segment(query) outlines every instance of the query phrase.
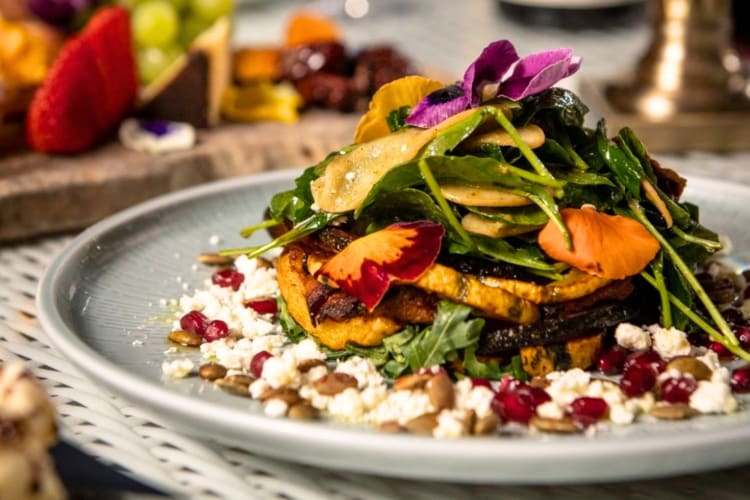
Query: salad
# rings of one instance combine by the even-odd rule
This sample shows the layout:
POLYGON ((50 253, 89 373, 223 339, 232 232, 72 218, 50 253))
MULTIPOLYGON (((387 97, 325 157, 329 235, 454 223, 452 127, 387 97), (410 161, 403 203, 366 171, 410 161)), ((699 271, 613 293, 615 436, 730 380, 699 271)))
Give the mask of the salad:
MULTIPOLYGON (((583 124, 588 109, 575 94, 554 84, 577 71, 582 61, 566 48, 520 57, 509 40, 491 42, 467 69, 462 81, 450 85, 413 75, 381 86, 358 125, 354 143, 302 172, 292 189, 273 196, 264 221, 242 230, 244 237, 267 228, 274 238, 261 246, 222 250, 216 261, 235 266, 215 273, 212 284, 250 295, 252 287, 243 282, 260 267, 268 251, 281 250, 273 267, 279 296, 235 299, 274 322, 295 346, 286 353, 252 347, 228 383, 224 365, 207 377, 264 400, 281 401, 272 414, 336 413, 338 395, 358 389, 360 413, 382 427, 394 421, 397 428, 427 428, 436 435, 449 435, 470 410, 474 424, 485 417, 503 422, 535 422, 538 429, 560 431, 583 428, 604 417, 629 423, 637 412, 652 409, 656 398, 667 418, 683 418, 693 411, 720 413, 737 409, 729 389, 746 390, 744 367, 732 374, 719 363, 719 356, 750 360, 737 333, 748 325, 739 308, 728 307, 742 292, 740 283, 719 300, 715 292, 726 271, 701 272, 710 256, 723 247, 716 233, 701 225, 699 208, 680 197, 687 181, 653 159, 634 132, 626 128, 611 136, 602 120, 592 129, 583 124), (392 389, 425 392, 420 408, 397 417, 382 408, 392 389), (320 366, 333 359, 343 368, 330 371, 320 366), (595 378, 585 369, 598 369, 604 378, 595 378), (575 385, 575 396, 561 394, 575 385), (302 401, 308 409, 291 412, 302 401)), ((179 326, 186 334, 199 336, 202 350, 212 362, 228 358, 220 353, 235 345, 230 327, 201 313, 201 303, 187 300, 179 326)), ((237 339, 256 335, 234 332, 237 339)))

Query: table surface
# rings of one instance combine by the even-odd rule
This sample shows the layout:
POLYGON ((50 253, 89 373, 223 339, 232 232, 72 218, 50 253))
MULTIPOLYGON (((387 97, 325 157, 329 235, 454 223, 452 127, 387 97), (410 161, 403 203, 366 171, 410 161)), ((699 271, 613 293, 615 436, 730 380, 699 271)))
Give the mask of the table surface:
MULTIPOLYGON (((270 459, 177 434, 144 409, 107 394, 86 379, 51 347, 36 318, 34 299, 37 284, 48 264, 73 236, 67 235, 0 247, 0 362, 19 357, 26 360, 47 386, 58 407, 63 438, 120 471, 167 492, 196 498, 343 498, 547 498, 566 499, 607 496, 622 498, 681 498, 701 495, 711 498, 737 498, 746 496, 745 484, 750 480, 750 466, 679 477, 601 485, 520 486, 460 485, 374 477, 323 470, 270 459)), ((644 25, 624 29, 569 32, 520 26, 500 17, 492 0, 466 2, 415 0, 408 2, 381 0, 370 2, 371 13, 358 21, 342 19, 345 35, 353 46, 380 41, 393 42, 423 64, 461 76, 465 67, 488 42, 502 37, 513 40, 521 54, 568 45, 584 57, 583 76, 601 78, 628 72, 648 41, 648 28, 644 25)), ((344 2, 321 0, 317 2, 243 2, 235 30, 237 43, 272 43, 279 38, 290 7, 304 4, 337 13, 344 2)), ((698 174, 750 185, 750 152, 721 155, 694 151, 676 155, 659 155, 661 162, 686 174, 698 174)), ((576 76, 565 84, 576 90, 579 83, 576 76)), ((82 482, 80 470, 65 473, 82 482)))

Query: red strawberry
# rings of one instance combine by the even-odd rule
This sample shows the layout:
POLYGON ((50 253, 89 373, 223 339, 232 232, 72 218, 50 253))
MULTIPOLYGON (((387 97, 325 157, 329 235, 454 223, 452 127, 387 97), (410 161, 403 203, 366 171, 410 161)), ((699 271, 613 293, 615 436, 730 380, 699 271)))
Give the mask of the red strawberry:
POLYGON ((85 151, 107 136, 131 109, 137 95, 137 81, 129 14, 123 7, 108 7, 98 11, 79 35, 66 42, 43 83, 36 93, 29 109, 27 117, 27 139, 33 149, 46 153, 75 153, 85 151))

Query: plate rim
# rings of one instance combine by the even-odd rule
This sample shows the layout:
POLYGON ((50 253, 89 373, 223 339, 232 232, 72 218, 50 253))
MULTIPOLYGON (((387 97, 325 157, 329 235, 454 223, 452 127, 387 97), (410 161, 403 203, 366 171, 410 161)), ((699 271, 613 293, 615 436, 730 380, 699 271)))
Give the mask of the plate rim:
MULTIPOLYGON (((141 216, 191 200, 197 200, 225 190, 241 190, 260 184, 294 179, 300 173, 300 169, 285 169, 207 183, 159 196, 112 215, 86 229, 65 246, 46 269, 37 287, 36 302, 38 320, 53 345, 93 381, 110 391, 147 408, 160 410, 159 415, 175 425, 176 414, 187 416, 190 423, 224 426, 227 436, 217 435, 218 441, 226 443, 229 434, 248 437, 248 431, 258 442, 248 448, 280 458, 326 467, 341 467, 357 472, 402 476, 405 472, 394 456, 426 461, 434 466, 417 466, 406 475, 415 479, 435 479, 474 482, 542 484, 585 481, 593 482, 663 476, 729 466, 750 461, 750 454, 722 453, 715 465, 661 467, 642 470, 634 462, 629 470, 583 471, 576 475, 556 475, 553 471, 541 477, 512 464, 518 461, 533 460, 535 470, 542 466, 573 460, 594 464, 613 457, 635 460, 645 454, 684 454, 706 446, 722 447, 738 443, 750 444, 750 426, 724 426, 690 437, 690 443, 665 435, 651 435, 634 439, 617 439, 617 450, 612 449, 612 440, 587 440, 583 454, 557 440, 525 440, 518 446, 518 441, 476 437, 447 440, 401 434, 393 435, 357 428, 349 428, 327 423, 313 423, 271 418, 259 413, 228 407, 217 413, 211 402, 172 390, 165 386, 134 375, 88 345, 67 325, 57 308, 54 292, 63 280, 66 266, 99 236, 141 216), (349 456, 368 455, 369 463, 354 463, 333 457, 308 459, 304 456, 290 457, 289 452, 275 446, 259 433, 274 433, 286 443, 296 442, 313 451, 323 446, 349 456), (498 475, 495 467, 484 469, 454 467, 448 471, 436 465, 464 461, 473 462, 491 461, 495 466, 509 465, 516 475, 498 475), (363 440, 364 435, 378 438, 363 440)), ((750 187, 700 176, 690 176, 688 181, 728 192, 750 194, 750 187)))

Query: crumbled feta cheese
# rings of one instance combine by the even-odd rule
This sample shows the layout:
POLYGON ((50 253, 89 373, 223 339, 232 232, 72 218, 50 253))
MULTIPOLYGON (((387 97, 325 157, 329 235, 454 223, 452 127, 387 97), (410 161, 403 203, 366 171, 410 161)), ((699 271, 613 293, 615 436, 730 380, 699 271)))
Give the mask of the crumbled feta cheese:
POLYGON ((299 361, 310 359, 316 359, 325 360, 326 356, 320 349, 317 343, 313 339, 307 338, 302 340, 297 344, 293 348, 295 358, 299 361))
POLYGON ((638 326, 628 323, 621 323, 616 328, 615 333, 615 337, 619 345, 624 348, 633 351, 641 350, 649 348, 651 345, 651 337, 648 332, 638 326))
POLYGON ((546 388, 547 393, 549 394, 553 401, 564 408, 571 404, 573 400, 585 394, 591 378, 589 373, 581 369, 576 368, 563 372, 553 372, 547 375, 547 380, 551 382, 546 388))
POLYGON ((365 406, 360 393, 356 388, 348 388, 343 391, 333 396, 330 400, 328 406, 328 411, 331 415, 344 421, 353 422, 361 421, 365 411, 365 406))
POLYGON ((536 412, 539 417, 553 419, 560 419, 564 417, 565 413, 563 408, 553 401, 548 401, 543 403, 536 408, 536 412))
POLYGON ((359 388, 361 388, 378 385, 384 383, 383 377, 377 370, 371 361, 365 358, 358 356, 354 356, 336 365, 335 371, 348 374, 356 378, 358 383, 359 388))
POLYGON ((262 378, 268 382, 271 387, 278 388, 286 386, 295 388, 299 387, 301 380, 301 375, 298 369, 293 355, 288 355, 289 351, 280 356, 274 356, 267 359, 263 365, 262 378))
POLYGON ((264 403, 264 414, 269 417, 276 418, 282 417, 286 415, 288 408, 288 404, 284 401, 280 399, 276 398, 272 398, 264 403))
POLYGON ((664 328, 658 325, 648 326, 653 338, 653 346, 662 358, 669 359, 683 355, 689 355, 692 348, 687 338, 686 333, 673 327, 668 328, 664 328))
POLYGON ((393 391, 375 408, 372 420, 378 424, 386 422, 395 421, 402 425, 406 424, 410 420, 426 413, 434 411, 428 395, 423 391, 419 390, 413 391, 402 390, 400 391, 393 391))
POLYGON ((634 421, 636 414, 632 409, 628 408, 626 405, 617 403, 619 404, 609 404, 609 420, 613 423, 617 425, 629 425, 634 421))
POLYGON ((445 409, 438 414, 437 421, 437 425, 433 430, 433 436, 437 438, 449 439, 452 438, 457 438, 465 434, 466 424, 465 419, 466 413, 459 410, 449 410, 445 409))
POLYGON ((478 418, 483 418, 488 416, 492 413, 491 404, 495 392, 486 387, 480 386, 474 387, 470 379, 466 378, 461 380, 454 385, 455 393, 455 405, 458 410, 473 410, 478 418))
POLYGON ((176 360, 164 361, 162 364, 162 373, 167 376, 173 378, 184 378, 193 370, 194 364, 192 360, 187 358, 174 359, 176 360))
POLYGON ((691 394, 689 402, 690 407, 702 413, 731 413, 737 409, 737 402, 731 393, 731 389, 726 383, 709 381, 700 381, 696 390, 691 394))
POLYGON ((257 399, 261 397, 265 392, 271 389, 271 386, 264 380, 261 378, 252 382, 249 387, 249 393, 253 399, 257 399))
POLYGON ((221 239, 219 235, 215 234, 214 234, 209 237, 209 244, 213 246, 217 246, 221 243, 221 239))

